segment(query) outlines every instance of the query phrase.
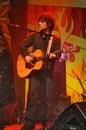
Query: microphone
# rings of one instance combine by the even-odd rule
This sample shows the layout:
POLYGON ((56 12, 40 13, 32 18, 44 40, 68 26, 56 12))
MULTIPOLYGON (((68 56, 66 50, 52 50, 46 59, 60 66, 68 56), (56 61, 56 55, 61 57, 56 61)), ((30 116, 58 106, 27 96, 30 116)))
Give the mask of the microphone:
POLYGON ((15 24, 8 24, 11 26, 17 28, 19 28, 19 25, 15 24))

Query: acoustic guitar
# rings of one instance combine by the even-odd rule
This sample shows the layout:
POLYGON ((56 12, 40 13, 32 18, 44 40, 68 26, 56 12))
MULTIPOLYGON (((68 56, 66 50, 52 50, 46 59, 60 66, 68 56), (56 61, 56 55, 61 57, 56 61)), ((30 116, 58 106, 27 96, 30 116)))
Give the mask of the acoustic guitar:
MULTIPOLYGON (((44 61, 44 60, 46 57, 45 55, 44 57, 44 52, 39 49, 34 52, 30 53, 30 55, 33 59, 31 64, 30 65, 26 63, 24 59, 20 53, 17 59, 17 72, 19 77, 23 78, 27 76, 32 72, 30 71, 37 70, 38 70, 42 68, 44 61)), ((69 53, 71 50, 72 52, 76 50, 75 46, 71 46, 73 47, 67 47, 67 48, 62 50, 61 52, 69 53)), ((55 54, 58 53, 58 50, 54 52, 55 54)))

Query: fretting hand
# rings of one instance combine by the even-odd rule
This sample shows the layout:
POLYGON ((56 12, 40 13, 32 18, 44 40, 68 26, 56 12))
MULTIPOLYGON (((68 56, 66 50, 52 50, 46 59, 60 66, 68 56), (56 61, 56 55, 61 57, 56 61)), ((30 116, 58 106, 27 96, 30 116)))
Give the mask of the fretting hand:
POLYGON ((52 59, 56 58, 56 55, 54 53, 50 53, 49 56, 50 59, 52 59))

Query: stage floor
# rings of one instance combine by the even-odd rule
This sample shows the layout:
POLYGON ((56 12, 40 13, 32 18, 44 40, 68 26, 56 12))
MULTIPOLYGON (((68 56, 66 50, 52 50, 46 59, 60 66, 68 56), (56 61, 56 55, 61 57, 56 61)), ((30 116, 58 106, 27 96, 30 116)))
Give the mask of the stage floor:
POLYGON ((18 124, 19 125, 15 124, 13 125, 6 126, 5 125, 4 130, 21 130, 22 125, 18 124))
MULTIPOLYGON (((4 130, 21 130, 21 129, 23 125, 21 124, 14 124, 12 125, 6 126, 5 125, 4 130)), ((37 130, 43 127, 42 126, 41 124, 37 124, 34 130, 37 130)), ((49 129, 49 126, 48 127, 49 129)))

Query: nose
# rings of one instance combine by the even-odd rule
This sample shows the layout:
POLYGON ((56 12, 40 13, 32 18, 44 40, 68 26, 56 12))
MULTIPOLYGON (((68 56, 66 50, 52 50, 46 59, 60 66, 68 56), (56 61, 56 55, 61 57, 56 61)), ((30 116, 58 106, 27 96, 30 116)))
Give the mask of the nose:
POLYGON ((38 25, 41 25, 42 22, 40 21, 39 20, 38 25))

